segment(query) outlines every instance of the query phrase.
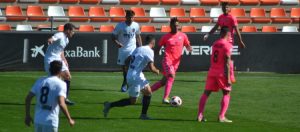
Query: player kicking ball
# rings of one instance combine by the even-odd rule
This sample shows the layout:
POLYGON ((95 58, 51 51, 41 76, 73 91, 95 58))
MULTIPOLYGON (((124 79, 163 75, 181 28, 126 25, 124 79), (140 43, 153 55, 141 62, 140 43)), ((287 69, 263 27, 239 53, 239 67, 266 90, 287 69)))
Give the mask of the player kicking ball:
POLYGON ((227 41, 228 37, 231 35, 230 32, 229 28, 225 26, 223 26, 220 33, 221 37, 219 40, 215 41, 212 47, 212 53, 210 61, 211 65, 208 72, 205 89, 200 99, 198 112, 198 116, 197 120, 200 122, 205 122, 206 120, 203 114, 206 102, 211 92, 217 92, 220 88, 223 92, 223 97, 221 101, 221 109, 219 115, 219 122, 226 123, 231 123, 232 121, 226 118, 225 115, 229 105, 230 99, 231 84, 232 84, 230 77, 230 66, 231 54, 232 44, 227 41))
POLYGON ((69 113, 68 109, 65 103, 66 93, 66 83, 59 78, 61 72, 62 66, 62 62, 60 61, 53 61, 50 63, 50 67, 49 71, 51 75, 47 77, 43 77, 37 80, 31 90, 28 94, 26 98, 26 102, 25 103, 26 107, 25 112, 26 110, 25 125, 30 126, 32 122, 32 119, 30 114, 30 110, 31 102, 34 96, 36 96, 35 114, 34 118, 34 122, 35 132, 56 132, 58 131, 59 121, 59 115, 60 107, 68 120, 70 125, 72 126, 76 123, 75 122, 71 117, 69 113))
POLYGON ((154 66, 154 53, 152 49, 155 47, 155 39, 152 35, 148 35, 147 37, 146 35, 146 42, 148 45, 143 46, 136 48, 130 57, 131 58, 127 76, 127 80, 128 88, 129 98, 122 99, 118 101, 112 102, 104 102, 104 106, 103 113, 106 118, 108 114, 110 109, 114 107, 122 107, 136 104, 138 98, 141 91, 143 94, 142 107, 142 111, 140 117, 140 119, 146 120, 150 119, 147 114, 148 108, 150 103, 151 97, 152 92, 149 83, 144 76, 143 72, 142 72, 144 68, 148 65, 151 71, 157 74, 159 74, 159 70, 154 66))

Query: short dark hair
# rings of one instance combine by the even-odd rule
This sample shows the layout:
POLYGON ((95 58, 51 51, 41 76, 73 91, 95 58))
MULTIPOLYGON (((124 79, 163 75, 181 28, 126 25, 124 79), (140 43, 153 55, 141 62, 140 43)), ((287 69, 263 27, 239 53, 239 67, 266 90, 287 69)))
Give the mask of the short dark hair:
POLYGON ((76 28, 75 25, 74 25, 71 23, 66 23, 64 26, 64 31, 71 30, 75 29, 76 28))
POLYGON ((126 17, 133 17, 135 14, 135 12, 131 10, 127 10, 125 11, 126 13, 126 17))
POLYGON ((226 2, 222 2, 221 4, 223 6, 221 7, 226 6, 230 3, 226 2))
POLYGON ((146 44, 148 44, 153 40, 155 40, 155 37, 152 35, 147 35, 145 39, 146 44))
POLYGON ((61 72, 62 66, 62 62, 57 60, 55 60, 50 63, 50 67, 49 70, 51 75, 55 75, 59 74, 60 70, 61 72))
POLYGON ((221 27, 220 35, 221 33, 221 35, 225 35, 226 33, 230 32, 229 27, 225 26, 221 27))
POLYGON ((173 17, 172 19, 171 17, 170 25, 174 25, 173 24, 175 25, 176 21, 177 23, 178 21, 177 17, 173 17))

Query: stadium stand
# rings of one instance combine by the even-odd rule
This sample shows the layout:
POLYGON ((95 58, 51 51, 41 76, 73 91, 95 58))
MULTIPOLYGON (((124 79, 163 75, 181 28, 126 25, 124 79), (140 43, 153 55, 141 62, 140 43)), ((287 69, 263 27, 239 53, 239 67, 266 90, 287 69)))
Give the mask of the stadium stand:
POLYGON ((23 16, 25 15, 23 15, 21 7, 17 5, 7 5, 6 8, 6 17, 8 21, 22 21, 26 20, 26 17, 23 16))
POLYGON ((170 9, 170 17, 178 17, 178 21, 181 23, 185 23, 190 22, 190 18, 186 16, 185 11, 185 9, 183 8, 179 8, 181 7, 175 8, 174 7, 170 9))
POLYGON ((185 4, 188 5, 196 5, 200 4, 200 1, 198 0, 181 0, 181 2, 184 6, 185 4))
POLYGON ((291 9, 290 13, 291 11, 290 16, 291 17, 294 23, 299 23, 300 15, 300 8, 291 8, 291 9))
POLYGON ((280 2, 280 0, 260 0, 260 4, 263 5, 278 5, 280 2))
POLYGON ((147 5, 155 5, 160 4, 160 0, 141 0, 141 3, 147 5))
POLYGON ((114 26, 112 25, 101 25, 99 29, 100 32, 112 32, 114 30, 114 26))
POLYGON ((68 13, 68 14, 70 17, 70 21, 79 21, 84 22, 89 20, 86 16, 84 10, 81 6, 69 6, 68 13))
POLYGON ((271 21, 271 19, 269 18, 267 18, 266 13, 264 8, 251 8, 250 15, 251 19, 252 17, 252 22, 257 23, 270 23, 271 21))
POLYGON ((149 25, 142 25, 141 28, 141 32, 156 32, 156 30, 155 26, 149 25))
POLYGON ((17 31, 32 31, 33 30, 31 25, 17 25, 16 30, 17 31))
POLYGON ((282 32, 298 32, 298 30, 296 26, 283 26, 282 28, 282 32))
POLYGON ((24 3, 35 3, 39 1, 37 0, 19 0, 19 2, 24 3))
POLYGON ((214 23, 215 22, 217 22, 218 18, 222 13, 223 15, 222 9, 220 8, 211 8, 210 13, 210 17, 213 18, 214 23))
POLYGON ((200 0, 201 5, 219 5, 219 0, 200 0))
POLYGON ((182 26, 181 29, 182 32, 197 32, 197 30, 195 26, 191 26, 190 25, 186 26, 182 26))
POLYGON ((135 16, 134 21, 141 22, 149 22, 150 20, 151 19, 147 18, 149 16, 146 16, 146 13, 144 8, 140 7, 131 7, 131 10, 135 12, 135 16))
POLYGON ((63 31, 64 29, 64 25, 59 25, 57 28, 58 31, 63 31))
POLYGON ((202 26, 201 28, 201 32, 210 32, 210 30, 215 26, 202 26))
POLYGON ((291 23, 291 19, 289 17, 288 19, 285 11, 284 8, 272 8, 270 13, 270 17, 271 17, 273 23, 291 23))
POLYGON ((281 3, 283 5, 298 5, 299 3, 299 1, 297 0, 281 0, 280 4, 281 3))
POLYGON ((27 8, 27 12, 28 20, 33 21, 45 21, 49 19, 45 16, 45 15, 43 10, 41 6, 35 5, 29 5, 27 8))
POLYGON ((167 15, 165 9, 160 7, 151 7, 150 12, 150 17, 155 17, 151 20, 154 22, 167 22, 171 19, 168 18, 163 18, 168 16, 167 15), (155 18, 156 17, 158 18, 155 18))
POLYGON ((161 28, 161 32, 170 32, 171 30, 171 29, 169 25, 162 25, 161 28))
POLYGON ((111 7, 109 12, 109 16, 112 17, 111 20, 113 22, 120 22, 125 20, 125 9, 122 7, 111 7))
POLYGON ((211 21, 211 19, 209 18, 207 18, 205 11, 205 9, 203 8, 192 8, 191 7, 190 12, 191 21, 195 23, 210 23, 211 21))
POLYGON ((59 0, 39 0, 39 3, 58 3, 59 0))
POLYGON ((3 16, 1 8, 0 9, 0 21, 5 21, 7 19, 5 18, 7 17, 3 16))
POLYGON ((104 4, 117 4, 121 2, 118 0, 102 0, 101 3, 104 4))
POLYGON ((8 24, 0 24, 0 31, 10 31, 11 30, 11 26, 8 24))
POLYGON ((70 3, 74 4, 79 2, 79 0, 60 0, 60 3, 70 3))
POLYGON ((251 21, 251 20, 247 15, 246 17, 245 9, 243 8, 231 8, 230 14, 231 14, 236 17, 237 17, 237 21, 240 23, 250 23, 251 21))
POLYGON ((135 5, 139 3, 141 1, 137 0, 120 0, 120 3, 123 4, 135 5))
POLYGON ((69 18, 67 18, 64 12, 64 10, 62 6, 49 6, 48 9, 48 16, 53 17, 53 20, 56 21, 69 21, 69 18))
POLYGON ((256 5, 260 4, 260 1, 258 0, 240 0, 240 4, 243 5, 256 5))
POLYGON ((241 30, 243 32, 257 32, 257 30, 256 26, 243 26, 241 30))
POLYGON ((94 26, 90 25, 80 25, 79 28, 79 32, 94 32, 94 26))
POLYGON ((105 22, 109 21, 109 19, 106 15, 105 11, 103 7, 95 6, 93 6, 89 8, 89 13, 88 13, 91 18, 90 19, 91 22, 105 22))
POLYGON ((277 27, 275 26, 263 26, 262 28, 262 32, 277 32, 277 27))
POLYGON ((98 4, 100 0, 80 0, 80 3, 83 4, 98 4))
POLYGON ((176 5, 180 3, 180 0, 161 0, 161 4, 170 5, 176 5))

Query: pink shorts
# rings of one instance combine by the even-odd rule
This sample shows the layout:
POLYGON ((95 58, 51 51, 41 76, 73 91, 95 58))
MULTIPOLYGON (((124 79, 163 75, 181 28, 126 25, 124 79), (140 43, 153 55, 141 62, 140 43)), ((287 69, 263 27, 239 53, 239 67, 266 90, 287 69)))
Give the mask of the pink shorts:
POLYGON ((228 86, 227 79, 226 77, 207 76, 206 84, 205 89, 206 90, 215 91, 213 92, 218 92, 219 90, 220 89, 228 91, 231 91, 231 87, 229 84, 228 86))
POLYGON ((165 61, 163 59, 162 65, 163 69, 162 74, 165 76, 172 74, 175 74, 178 68, 179 64, 180 63, 174 64, 176 65, 172 64, 169 64, 165 61))

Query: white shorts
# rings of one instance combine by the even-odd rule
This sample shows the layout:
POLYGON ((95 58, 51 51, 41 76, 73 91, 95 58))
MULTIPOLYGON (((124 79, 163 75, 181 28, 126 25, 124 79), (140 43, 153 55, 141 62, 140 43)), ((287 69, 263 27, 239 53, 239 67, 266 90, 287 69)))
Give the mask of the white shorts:
MULTIPOLYGON (((44 68, 45 72, 49 75, 51 75, 49 70, 50 66, 50 63, 52 62, 46 62, 45 60, 44 64, 44 68)), ((62 61, 62 70, 60 71, 69 71, 69 69, 66 65, 64 61, 62 61)))
POLYGON ((38 124, 34 124, 35 130, 35 132, 58 132, 58 128, 53 126, 38 124))
MULTIPOLYGON (((140 91, 144 89, 146 85, 149 85, 149 82, 142 76, 138 77, 133 77, 127 78, 128 92, 129 96, 134 97, 139 97, 140 91)), ((142 72, 141 74, 143 74, 142 72)))
POLYGON ((119 49, 118 53, 118 57, 117 64, 120 65, 125 65, 125 62, 127 58, 131 55, 134 50, 129 51, 131 50, 123 50, 119 49))

